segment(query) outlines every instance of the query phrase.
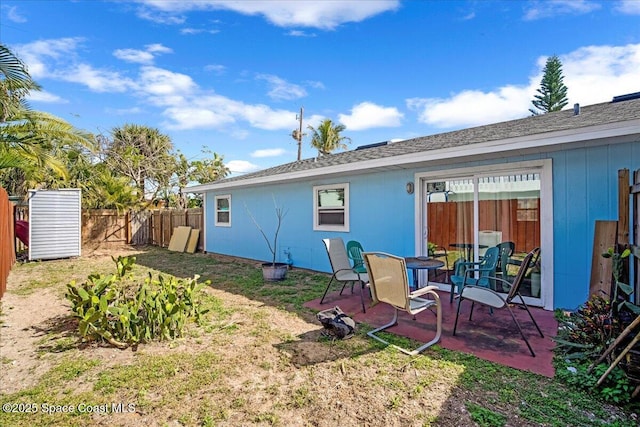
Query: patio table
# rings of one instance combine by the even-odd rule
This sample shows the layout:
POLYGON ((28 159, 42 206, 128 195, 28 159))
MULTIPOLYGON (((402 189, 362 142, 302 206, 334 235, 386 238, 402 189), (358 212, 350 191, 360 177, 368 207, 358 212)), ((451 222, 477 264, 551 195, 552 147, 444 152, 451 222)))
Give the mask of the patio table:
MULTIPOLYGON (((444 262, 430 257, 418 256, 420 257, 405 257, 405 262, 407 269, 412 270, 413 282, 412 288, 416 291, 419 287, 418 278, 418 270, 429 270, 436 269, 440 268, 444 266, 444 262)), ((427 281, 426 285, 429 286, 428 274, 427 277, 427 281)))

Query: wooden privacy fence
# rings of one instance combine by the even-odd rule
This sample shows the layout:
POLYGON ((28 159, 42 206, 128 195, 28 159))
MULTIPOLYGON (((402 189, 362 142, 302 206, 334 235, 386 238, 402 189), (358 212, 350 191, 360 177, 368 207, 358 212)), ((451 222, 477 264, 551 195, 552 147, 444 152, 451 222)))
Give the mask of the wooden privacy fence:
POLYGON ((3 296, 6 289, 8 275, 15 261, 15 249, 14 244, 15 240, 14 217, 14 204, 10 202, 6 191, 0 187, 0 299, 3 296))
MULTIPOLYGON (((164 247, 168 247, 174 228, 180 226, 189 226, 195 229, 203 230, 203 217, 202 208, 193 208, 191 209, 179 210, 167 209, 150 211, 146 220, 149 222, 150 238, 149 244, 164 247)), ((196 250, 204 250, 202 238, 200 236, 196 250)))
MULTIPOLYGON (((515 199, 497 200, 479 200, 479 230, 483 231, 488 230, 502 232, 501 241, 514 241, 517 252, 529 252, 534 248, 540 246, 540 203, 538 198, 532 198, 526 205, 520 200, 515 199)), ((464 241, 473 242, 473 202, 469 201, 463 202, 447 202, 431 203, 427 204, 428 231, 429 241, 449 249, 451 243, 464 241)))
MULTIPOLYGON (((190 209, 167 209, 148 211, 132 211, 121 213, 116 210, 98 209, 82 210, 82 245, 92 247, 105 244, 120 245, 126 244, 137 245, 154 245, 164 247, 168 247, 173 230, 177 226, 190 226, 195 229, 203 230, 203 219, 202 208, 194 208, 190 209)), ((17 213, 18 219, 28 220, 28 208, 18 208, 17 213)), ((197 250, 204 251, 201 236, 197 246, 197 250)), ((20 251, 27 248, 20 243, 16 250, 20 251)), ((11 222, 11 231, 13 231, 13 222, 11 222)), ((15 253, 12 248, 11 253, 15 253)))

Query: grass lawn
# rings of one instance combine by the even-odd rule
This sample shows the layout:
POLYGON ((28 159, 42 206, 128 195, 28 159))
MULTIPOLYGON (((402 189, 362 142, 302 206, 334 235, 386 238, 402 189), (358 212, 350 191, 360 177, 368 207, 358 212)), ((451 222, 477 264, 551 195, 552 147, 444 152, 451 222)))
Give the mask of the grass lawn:
MULTIPOLYGON (((293 269, 284 282, 264 283, 258 262, 208 254, 184 254, 153 247, 112 253, 138 257, 133 272, 141 280, 151 272, 185 279, 197 274, 212 284, 204 290, 203 303, 210 309, 201 325, 189 324, 184 336, 172 341, 153 342, 122 350, 94 343, 81 343, 64 293, 69 280, 84 281, 90 272, 112 273, 115 265, 108 254, 94 254, 75 259, 17 264, 10 274, 7 292, 2 301, 0 348, 2 372, 0 426, 233 426, 256 425, 297 426, 638 426, 638 405, 618 409, 548 378, 509 368, 435 346, 414 359, 366 337, 367 325, 361 325, 355 338, 334 342, 323 337, 313 312, 304 308, 302 303, 321 296, 329 275, 293 269)), ((405 339, 388 335, 399 344, 405 339)))

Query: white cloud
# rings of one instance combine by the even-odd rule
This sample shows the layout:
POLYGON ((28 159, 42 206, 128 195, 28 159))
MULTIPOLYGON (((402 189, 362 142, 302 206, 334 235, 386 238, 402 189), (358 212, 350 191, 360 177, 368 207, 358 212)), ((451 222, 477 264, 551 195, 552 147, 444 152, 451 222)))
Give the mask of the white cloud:
POLYGON ((276 157, 284 155, 286 152, 286 150, 281 148, 277 148, 273 149, 265 149, 257 150, 251 153, 251 157, 259 158, 272 157, 276 157))
POLYGON ((524 19, 528 21, 554 17, 560 15, 574 15, 585 14, 598 9, 602 6, 594 1, 588 0, 538 0, 530 3, 530 6, 526 9, 524 19))
POLYGON ((137 12, 137 16, 142 19, 143 19, 160 24, 175 25, 183 24, 186 20, 185 16, 177 15, 174 13, 160 12, 156 10, 151 11, 150 9, 140 8, 137 12))
POLYGON ((173 50, 163 45, 158 43, 153 43, 155 44, 151 44, 145 45, 145 47, 148 52, 155 53, 173 53, 173 50))
POLYGON ((170 107, 165 109, 163 114, 172 121, 166 124, 168 128, 178 130, 205 128, 216 128, 235 122, 235 118, 231 115, 224 113, 220 113, 204 108, 190 108, 182 106, 183 107, 170 107))
MULTIPOLYGON (((265 130, 289 130, 296 127, 295 112, 284 110, 275 110, 268 106, 261 104, 251 105, 219 95, 206 95, 196 92, 186 97, 175 96, 163 97, 157 97, 157 103, 166 107, 164 114, 170 121, 166 124, 168 128, 175 129, 220 128, 242 121, 253 127, 265 130)), ((235 135, 238 131, 233 131, 235 135)))
POLYGON ((313 88, 318 89, 325 89, 325 87, 323 83, 318 81, 305 81, 305 84, 313 88))
POLYGON ((208 71, 213 72, 217 74, 222 74, 226 71, 226 67, 223 65, 216 64, 212 64, 204 67, 205 71, 208 71))
POLYGON ((11 21, 17 23, 26 23, 27 19, 22 15, 20 13, 17 6, 9 6, 3 5, 1 9, 6 10, 7 18, 11 21))
POLYGON ((193 92, 197 89, 196 83, 188 76, 184 74, 172 72, 168 70, 151 66, 146 66, 141 68, 139 87, 142 91, 150 95, 164 97, 176 96, 181 97, 189 94, 193 92))
POLYGON ((401 126, 401 122, 404 115, 398 111, 396 107, 383 107, 370 102, 362 102, 351 109, 351 115, 339 114, 338 119, 350 131, 356 131, 379 127, 396 127, 401 126))
POLYGON ((271 89, 268 92, 269 97, 275 100, 295 100, 307 96, 307 92, 303 87, 286 81, 278 76, 266 74, 259 74, 256 79, 267 81, 271 89))
MULTIPOLYGON (((162 11, 159 15, 155 12, 144 11, 138 15, 145 19, 154 19, 157 23, 160 16, 164 19, 172 14, 197 10, 228 10, 247 15, 261 15, 274 25, 282 27, 309 27, 329 30, 348 22, 359 22, 381 13, 396 10, 399 6, 399 0, 389 0, 367 1, 356 0, 326 1, 303 0, 293 1, 270 0, 256 1, 216 0, 184 0, 180 2, 170 2, 162 0, 137 0, 148 7, 162 11)), ((183 20, 185 18, 175 17, 183 20)))
POLYGON ((133 49, 118 49, 113 52, 113 54, 115 57, 124 61, 143 64, 151 64, 154 58, 153 54, 149 52, 133 49))
POLYGON ((294 37, 315 37, 318 36, 314 33, 308 33, 304 31, 298 30, 290 30, 290 31, 286 33, 286 35, 294 37))
MULTIPOLYGON (((528 109, 532 107, 531 101, 540 85, 543 70, 547 57, 540 57, 536 63, 538 72, 530 78, 527 85, 506 85, 489 92, 474 90, 466 90, 445 99, 427 98, 412 98, 406 100, 407 107, 418 112, 418 121, 440 128, 457 128, 487 124, 528 116, 528 109)), ((568 106, 578 103, 586 105, 609 101, 615 96, 638 91, 638 76, 637 71, 640 67, 640 44, 630 44, 625 46, 590 46, 581 48, 559 57, 563 66, 564 83, 568 88, 568 106)))
POLYGON ((28 98, 29 101, 46 103, 50 103, 65 104, 69 102, 59 96, 46 91, 31 91, 28 98))
POLYGON ((184 28, 180 30, 180 33, 186 35, 193 35, 205 33, 212 34, 216 34, 220 32, 220 30, 212 30, 202 29, 188 28, 184 28))
POLYGON ((474 90, 467 90, 457 94, 448 99, 421 99, 415 98, 407 100, 407 106, 411 109, 421 110, 418 117, 419 121, 441 128, 447 128, 473 126, 523 117, 527 112, 527 103, 533 97, 525 87, 505 86, 493 92, 485 92, 474 90), (513 108, 515 105, 522 105, 524 108, 513 108))
POLYGON ((232 173, 246 173, 256 171, 260 169, 260 167, 248 161, 240 160, 232 160, 228 162, 227 161, 226 165, 232 173))
POLYGON ((56 77, 65 81, 82 84, 96 92, 125 92, 135 86, 134 82, 130 79, 123 76, 117 72, 106 70, 96 69, 87 64, 78 64, 70 69, 58 72, 56 77))
POLYGON ((240 114, 243 119, 248 121, 251 126, 261 129, 268 130, 278 130, 285 129, 287 130, 295 128, 297 121, 295 118, 295 113, 287 110, 272 110, 269 106, 260 104, 258 105, 249 105, 238 103, 241 104, 240 114))
POLYGON ((565 77, 565 83, 568 88, 570 104, 577 103, 584 105, 610 101, 615 96, 639 91, 638 69, 640 71, 640 43, 623 46, 589 46, 578 49, 566 55, 560 57, 563 65, 563 73, 565 77))
POLYGON ((145 46, 146 50, 130 49, 118 49, 113 52, 113 55, 117 58, 128 62, 151 65, 154 59, 157 54, 168 53, 173 53, 172 49, 166 47, 161 44, 150 44, 145 46))
MULTIPOLYGON (((215 94, 207 93, 200 88, 190 76, 150 65, 140 66, 138 75, 133 79, 121 72, 96 68, 88 64, 78 62, 76 51, 83 39, 66 38, 64 39, 44 40, 20 46, 15 50, 20 53, 25 63, 29 64, 32 76, 69 82, 83 85, 95 92, 129 92, 139 97, 143 103, 160 108, 166 120, 165 125, 170 129, 184 130, 191 129, 219 129, 227 132, 236 139, 246 138, 249 134, 248 130, 237 127, 237 123, 265 130, 284 130, 289 131, 297 127, 296 112, 280 109, 275 109, 263 104, 248 104, 215 94)), ((301 87, 292 85, 281 79, 276 78, 269 81, 280 85, 279 92, 282 96, 288 90, 295 94, 301 87)), ((159 44, 145 45, 146 52, 167 53, 172 50, 159 44)), ((40 95, 39 100, 53 102, 56 98, 55 94, 40 95)), ((211 66, 212 70, 224 70, 222 66, 211 66)))
POLYGON ((624 14, 635 15, 640 15, 640 1, 636 0, 621 0, 617 5, 615 9, 624 14))
POLYGON ((27 44, 16 46, 16 53, 24 63, 28 65, 30 76, 36 80, 49 77, 51 67, 47 62, 54 61, 63 61, 67 63, 74 61, 76 56, 75 51, 82 42, 83 38, 63 38, 57 39, 41 40, 27 44))

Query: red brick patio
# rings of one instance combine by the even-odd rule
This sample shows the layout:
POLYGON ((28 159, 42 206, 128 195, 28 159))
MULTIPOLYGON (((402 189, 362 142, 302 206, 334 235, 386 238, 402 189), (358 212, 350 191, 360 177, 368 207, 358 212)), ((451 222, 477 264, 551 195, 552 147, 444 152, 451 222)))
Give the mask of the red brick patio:
MULTIPOLYGON (((466 300, 462 306, 456 336, 452 335, 458 301, 449 304, 449 293, 440 291, 443 314, 443 332, 439 345, 444 348, 475 355, 479 358, 514 368, 531 372, 550 377, 555 376, 552 362, 554 343, 552 339, 557 333, 557 322, 552 311, 548 311, 538 308, 531 308, 532 313, 545 336, 541 339, 525 310, 514 306, 513 310, 537 357, 532 357, 528 350, 507 310, 497 310, 491 315, 487 307, 475 306, 472 323, 468 320, 471 303, 466 300)), ((380 303, 370 308, 371 300, 367 293, 365 300, 368 307, 366 313, 362 312, 360 289, 356 288, 352 295, 347 287, 341 296, 337 290, 327 295, 323 304, 319 305, 319 299, 304 303, 305 307, 321 310, 337 305, 357 322, 377 327, 389 322, 393 315, 393 308, 387 304, 380 303)), ((435 332, 435 316, 429 312, 418 313, 416 321, 408 314, 400 311, 398 325, 388 329, 389 332, 424 342, 431 340, 435 332)))

